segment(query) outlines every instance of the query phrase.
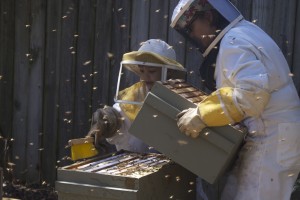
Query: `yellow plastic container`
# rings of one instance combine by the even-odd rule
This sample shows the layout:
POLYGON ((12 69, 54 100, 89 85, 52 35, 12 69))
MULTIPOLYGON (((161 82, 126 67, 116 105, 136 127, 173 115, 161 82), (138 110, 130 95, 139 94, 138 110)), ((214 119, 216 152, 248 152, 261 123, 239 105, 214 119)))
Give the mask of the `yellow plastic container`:
POLYGON ((93 143, 94 139, 91 137, 87 137, 89 138, 81 138, 69 140, 69 145, 71 148, 71 158, 73 161, 81 159, 88 158, 95 156, 99 153, 98 152, 93 143))

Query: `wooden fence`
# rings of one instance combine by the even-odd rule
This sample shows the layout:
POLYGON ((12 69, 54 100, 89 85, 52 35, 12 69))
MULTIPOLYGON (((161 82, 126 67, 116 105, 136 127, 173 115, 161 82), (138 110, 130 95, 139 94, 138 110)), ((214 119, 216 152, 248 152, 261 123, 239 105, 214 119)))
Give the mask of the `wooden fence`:
MULTIPOLYGON (((56 177, 56 167, 65 164, 70 151, 66 146, 68 139, 82 137, 88 132, 91 116, 100 104, 112 104, 116 85, 117 74, 122 54, 129 51, 138 49, 140 43, 150 38, 159 38, 164 40, 174 47, 179 61, 184 64, 188 71, 188 81, 197 87, 201 87, 201 81, 197 72, 202 58, 192 45, 186 42, 184 38, 169 27, 172 11, 179 0, 13 0, 0 0, 0 125, 1 129, 0 148, 1 167, 13 169, 13 177, 20 178, 29 182, 40 182, 44 181, 53 183, 56 177)), ((271 35, 282 49, 291 67, 297 88, 300 89, 300 3, 296 0, 232 0, 248 20, 253 21, 271 35)), ((5 170, 8 175, 12 172, 5 170)))

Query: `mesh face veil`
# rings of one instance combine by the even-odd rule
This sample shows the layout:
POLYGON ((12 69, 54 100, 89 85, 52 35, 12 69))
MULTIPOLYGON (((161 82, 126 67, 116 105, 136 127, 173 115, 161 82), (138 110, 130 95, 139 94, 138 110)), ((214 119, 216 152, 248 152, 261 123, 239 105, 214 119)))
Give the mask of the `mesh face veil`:
POLYGON ((138 112, 137 107, 142 104, 152 84, 156 81, 164 81, 170 78, 182 78, 185 74, 185 70, 181 64, 176 61, 176 56, 175 52, 173 48, 163 41, 158 39, 151 39, 142 43, 142 44, 138 51, 134 51, 124 54, 121 62, 115 98, 115 102, 120 104, 121 107, 127 107, 127 110, 134 110, 134 113, 138 112))
POLYGON ((123 66, 127 69, 133 72, 139 76, 141 76, 140 67, 138 66, 153 67, 157 67, 162 68, 162 80, 166 80, 166 75, 167 69, 171 69, 181 71, 185 71, 181 64, 176 61, 176 55, 174 49, 169 45, 163 41, 158 39, 151 39, 142 43, 142 44, 138 51, 134 51, 129 53, 124 54, 121 64, 123 66))
MULTIPOLYGON (((233 27, 236 23, 240 21, 243 17, 240 13, 229 0, 180 0, 178 4, 174 9, 172 17, 170 26, 176 30, 185 37, 191 40, 198 48, 205 58, 209 53, 216 45, 228 30, 233 27), (203 45, 200 41, 190 37, 190 26, 195 19, 198 14, 202 12, 208 11, 209 10, 215 10, 223 17, 226 22, 226 24, 222 30, 218 30, 214 35, 214 39, 210 43, 209 45, 203 45)), ((210 38, 210 35, 206 36, 210 38)))

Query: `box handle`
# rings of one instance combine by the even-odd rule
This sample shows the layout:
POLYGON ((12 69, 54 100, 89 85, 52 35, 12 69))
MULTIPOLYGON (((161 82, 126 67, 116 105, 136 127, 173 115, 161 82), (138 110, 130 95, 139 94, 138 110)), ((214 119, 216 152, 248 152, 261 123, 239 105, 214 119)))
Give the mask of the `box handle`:
MULTIPOLYGON (((147 97, 147 101, 145 101, 146 104, 150 106, 169 117, 170 118, 176 121, 176 115, 181 111, 166 102, 157 96, 150 92, 147 97)), ((200 135, 200 137, 228 153, 232 152, 234 148, 234 143, 231 142, 218 134, 212 130, 208 128, 204 128, 206 129, 203 129, 200 135)))

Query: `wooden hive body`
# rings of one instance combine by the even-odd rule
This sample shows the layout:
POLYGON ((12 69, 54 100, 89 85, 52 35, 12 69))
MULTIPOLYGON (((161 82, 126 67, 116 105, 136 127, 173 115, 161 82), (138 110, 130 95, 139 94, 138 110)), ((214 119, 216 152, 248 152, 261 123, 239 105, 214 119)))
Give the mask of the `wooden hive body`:
POLYGON ((58 169, 58 177, 56 183, 56 188, 59 200, 108 200, 146 200, 169 199, 171 198, 185 200, 195 199, 195 182, 196 176, 187 170, 173 162, 161 154, 143 154, 121 151, 116 154, 98 158, 90 159, 86 161, 77 163, 58 169))
POLYGON ((181 81, 164 83, 156 83, 148 94, 141 109, 133 123, 129 131, 131 133, 170 158, 174 161, 210 183, 213 184, 221 177, 235 159, 236 154, 244 138, 246 133, 231 126, 213 127, 206 128, 201 132, 199 137, 195 139, 188 137, 180 132, 177 126, 176 115, 184 109, 197 107, 196 103, 200 102, 207 95, 197 89, 181 81))

